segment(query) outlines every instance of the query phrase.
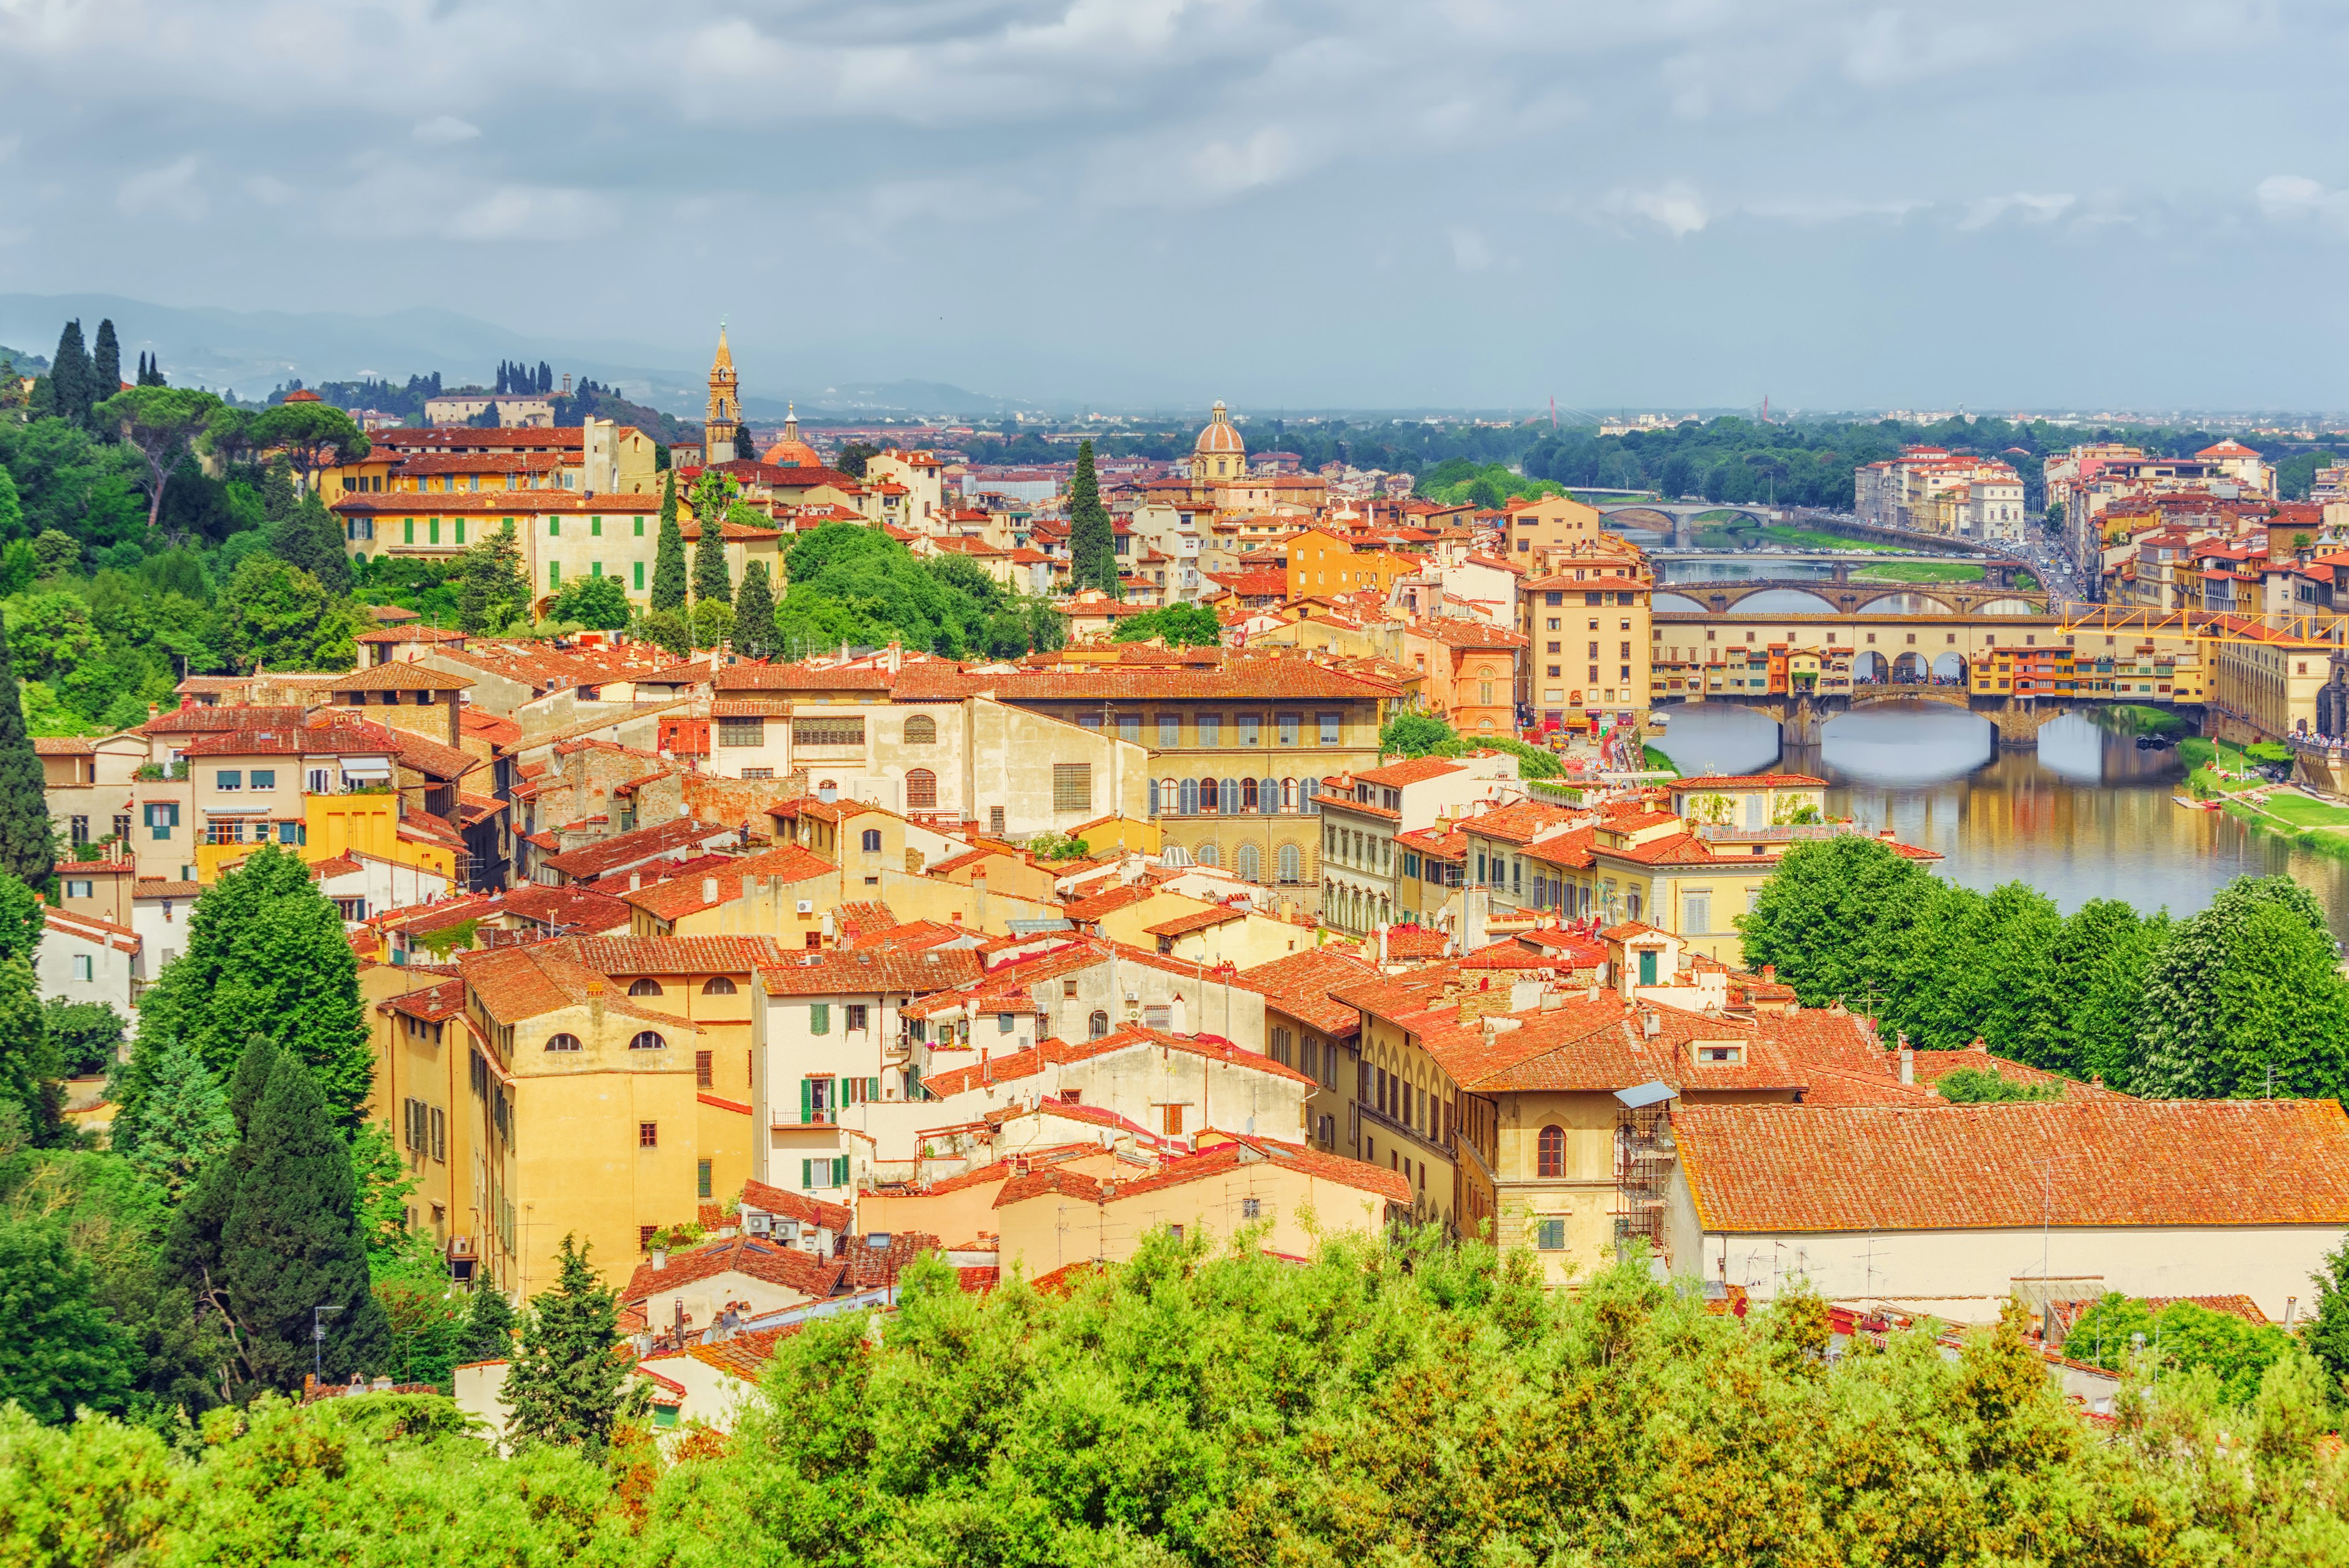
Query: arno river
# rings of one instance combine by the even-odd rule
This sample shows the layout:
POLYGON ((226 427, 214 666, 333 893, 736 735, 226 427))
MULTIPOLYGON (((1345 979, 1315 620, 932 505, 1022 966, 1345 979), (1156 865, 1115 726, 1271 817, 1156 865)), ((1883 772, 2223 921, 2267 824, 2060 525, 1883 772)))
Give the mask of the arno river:
POLYGON ((2165 906, 2180 916, 2200 909, 2217 888, 2239 875, 2288 872, 2313 891, 2327 909, 2336 937, 2349 938, 2349 866, 2256 834, 2220 813, 2185 810, 2172 803, 2187 770, 2173 751, 2145 751, 2074 714, 2044 727, 2038 749, 1996 750, 1986 722, 1938 706, 1876 706, 1829 723, 1823 746, 1781 748, 1775 724, 1732 704, 1667 707, 1668 730, 1658 741, 1683 773, 1782 770, 1828 779, 1828 814, 1894 829, 1899 838, 1942 853, 1941 875, 1982 889, 2012 880, 2023 880, 2053 897, 2067 912, 2092 897, 2116 897, 2147 909, 2165 906))

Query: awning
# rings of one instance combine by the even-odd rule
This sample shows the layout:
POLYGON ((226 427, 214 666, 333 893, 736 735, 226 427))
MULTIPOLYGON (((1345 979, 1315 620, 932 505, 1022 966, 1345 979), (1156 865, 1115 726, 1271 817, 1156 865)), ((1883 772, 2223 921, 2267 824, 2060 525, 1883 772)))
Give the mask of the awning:
POLYGON ((1646 1084, 1616 1092, 1615 1097, 1627 1108, 1639 1109, 1676 1097, 1677 1091, 1660 1080, 1651 1080, 1646 1084))
POLYGON ((346 778, 389 778, 392 771, 388 763, 370 762, 345 763, 340 769, 346 778))
POLYGON ((202 809, 207 815, 248 816, 267 816, 272 809, 264 805, 249 807, 242 806, 223 807, 208 805, 202 809))

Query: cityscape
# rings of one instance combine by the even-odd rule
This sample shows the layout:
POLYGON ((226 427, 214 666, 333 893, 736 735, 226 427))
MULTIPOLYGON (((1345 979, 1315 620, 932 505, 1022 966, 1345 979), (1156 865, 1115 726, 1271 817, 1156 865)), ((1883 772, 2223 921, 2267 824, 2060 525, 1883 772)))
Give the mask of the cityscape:
MULTIPOLYGON (((1538 96, 1494 18, 1446 17, 1420 46, 1392 23, 1178 5, 956 16, 636 19, 642 62, 698 82, 686 105, 445 107, 420 38, 521 67, 504 18, 389 18, 345 111, 302 86, 316 140, 273 174, 229 177, 239 125, 75 194, 99 150, 0 140, 26 292, 0 296, 0 1557, 8 1562, 1110 1563, 2349 1563, 2349 597, 2348 421, 2306 351, 2205 330, 2217 264, 2178 229, 2262 223, 2278 279, 2333 244, 2340 197, 2315 176, 2168 170, 2092 193, 2092 137, 2012 81, 2009 47, 1911 17, 1519 19, 1525 56, 1653 76, 1661 99, 1538 96), (1915 197, 1792 197, 1730 146, 1740 124, 1829 168, 1816 125, 1733 68, 1743 51, 1872 130, 1915 197), (802 101, 738 119, 806 136, 789 161, 748 149, 722 202, 670 139, 783 80, 802 101), (2125 232, 2183 301, 2162 354, 2132 337, 2158 291, 2077 259, 2125 232), (1951 164, 1903 93, 2034 127, 2030 170, 2002 131, 1951 164), (1396 96, 1444 164, 1325 98, 1314 77, 1396 96), (1299 118, 1206 131, 1153 96, 1209 91, 1299 118), (1840 273, 1847 315, 1798 344, 1759 319, 1826 301, 1797 265, 1840 273), (1625 164, 1603 189, 1547 159, 1567 129, 1625 164), (1558 186, 1501 218, 1493 178, 1540 154, 1558 186), (422 269, 359 253, 336 181, 422 269), (204 244, 93 246, 121 223, 204 244)), ((64 86, 84 24, 0 14, 36 103, 156 136, 216 43, 126 48, 119 85, 64 86)), ((2153 21, 2212 51, 2342 42, 2304 19, 2213 22, 2153 21)), ((2140 111, 2179 82, 2176 55, 2127 46, 2143 81, 2098 88, 2140 111)), ((2338 132, 2229 91, 2229 111, 2324 152, 2338 132)), ((2105 36, 2063 16, 1998 20, 2058 47, 2105 36)), ((588 88, 619 79, 567 40, 546 54, 588 88)), ((347 62, 340 21, 284 57, 347 62)))

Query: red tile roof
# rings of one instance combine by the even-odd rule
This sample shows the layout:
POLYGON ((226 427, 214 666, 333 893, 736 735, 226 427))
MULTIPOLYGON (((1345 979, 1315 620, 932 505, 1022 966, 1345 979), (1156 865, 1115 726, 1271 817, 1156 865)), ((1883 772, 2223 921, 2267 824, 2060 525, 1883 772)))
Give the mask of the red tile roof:
POLYGON ((1048 1066, 1069 1064, 1126 1050, 1156 1047, 1177 1051, 1301 1084, 1313 1084, 1313 1080, 1268 1056, 1245 1049, 1221 1037, 1208 1034, 1185 1035, 1129 1024, 1098 1039, 1074 1044, 1050 1036, 1030 1049, 990 1058, 988 1063, 952 1069, 924 1079, 925 1086, 937 1095, 951 1095, 981 1086, 985 1082, 999 1082, 1034 1075, 1048 1066))
POLYGON ((643 1303, 656 1295, 692 1282, 734 1272, 787 1288, 818 1300, 833 1294, 845 1271, 843 1265, 780 1243, 745 1235, 715 1242, 668 1256, 664 1267, 656 1269, 649 1261, 640 1265, 618 1295, 623 1303, 643 1303))
POLYGON ((588 879, 680 849, 700 846, 704 842, 737 831, 723 826, 688 817, 641 828, 547 858, 543 864, 574 880, 588 879))
POLYGON ((787 954, 760 970, 759 981, 766 994, 772 996, 881 993, 889 992, 916 995, 943 991, 978 979, 979 961, 976 953, 961 949, 896 950, 885 947, 860 947, 856 949, 787 954))
POLYGON ((1747 1232, 2159 1226, 2295 1225, 2337 1228, 2349 1223, 2349 1119, 2334 1101, 2140 1101, 2114 1098, 1920 1108, 1686 1106, 1673 1116, 1680 1160, 1705 1230, 1747 1232))
POLYGON ((749 1207, 830 1231, 836 1235, 846 1235, 853 1219, 848 1207, 813 1199, 801 1193, 754 1180, 745 1180, 741 1200, 749 1207))
POLYGON ((1335 1001, 1330 993, 1339 986, 1375 978, 1375 968, 1360 959, 1327 947, 1317 947, 1242 971, 1239 977, 1251 988, 1263 992, 1268 1009, 1282 1012, 1324 1033, 1343 1039, 1359 1032, 1360 1015, 1355 1008, 1335 1001))

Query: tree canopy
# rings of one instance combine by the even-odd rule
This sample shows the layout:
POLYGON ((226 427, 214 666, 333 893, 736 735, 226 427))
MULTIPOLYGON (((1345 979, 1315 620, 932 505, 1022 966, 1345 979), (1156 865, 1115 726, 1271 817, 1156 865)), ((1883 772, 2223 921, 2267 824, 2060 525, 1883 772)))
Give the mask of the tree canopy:
POLYGON ((876 646, 895 639, 913 649, 958 657, 978 654, 999 657, 1059 647, 1065 637, 1065 622, 1047 601, 1017 594, 997 583, 966 558, 947 556, 923 562, 882 531, 856 524, 834 522, 801 536, 786 558, 786 590, 775 611, 777 647, 789 659, 835 645, 876 646))
POLYGON ((1120 642, 1162 639, 1170 647, 1211 647, 1222 641, 1222 625, 1212 609, 1196 605, 1168 605, 1122 619, 1112 634, 1112 640, 1120 642))

